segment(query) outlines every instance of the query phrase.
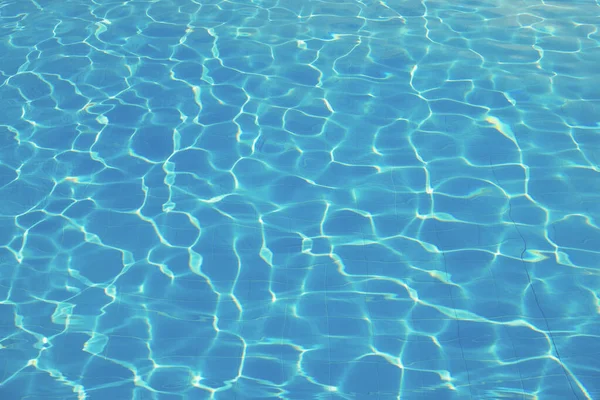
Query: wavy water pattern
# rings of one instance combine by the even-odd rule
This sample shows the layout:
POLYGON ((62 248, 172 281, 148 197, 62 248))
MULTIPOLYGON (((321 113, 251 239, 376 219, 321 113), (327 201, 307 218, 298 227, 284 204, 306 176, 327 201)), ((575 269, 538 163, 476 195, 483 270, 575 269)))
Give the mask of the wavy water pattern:
POLYGON ((2 0, 0 8, 0 398, 36 400, 341 399, 600 399, 600 9, 598 1, 514 0, 381 0, 2 0))

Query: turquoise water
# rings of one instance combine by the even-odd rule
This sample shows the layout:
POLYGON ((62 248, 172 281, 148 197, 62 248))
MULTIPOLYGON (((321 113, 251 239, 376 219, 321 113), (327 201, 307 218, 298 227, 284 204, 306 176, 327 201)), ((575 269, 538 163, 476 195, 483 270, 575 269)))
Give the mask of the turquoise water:
POLYGON ((0 8, 0 398, 37 400, 356 399, 599 399, 600 395, 600 8, 596 1, 414 0, 172 0, 150 1, 74 0, 2 0, 0 8))

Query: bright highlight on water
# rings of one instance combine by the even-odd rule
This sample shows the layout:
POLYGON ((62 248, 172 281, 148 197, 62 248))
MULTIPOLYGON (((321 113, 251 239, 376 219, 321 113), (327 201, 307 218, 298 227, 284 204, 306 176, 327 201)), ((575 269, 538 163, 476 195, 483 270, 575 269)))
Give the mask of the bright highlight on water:
POLYGON ((386 0, 0 0, 0 399, 123 400, 302 400, 599 399, 600 393, 600 4, 595 0, 386 0))

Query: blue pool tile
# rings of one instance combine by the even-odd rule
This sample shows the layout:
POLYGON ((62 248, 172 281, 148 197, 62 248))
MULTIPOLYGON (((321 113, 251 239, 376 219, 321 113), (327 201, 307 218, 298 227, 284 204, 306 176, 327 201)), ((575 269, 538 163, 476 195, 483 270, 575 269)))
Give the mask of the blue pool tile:
POLYGON ((0 15, 0 134, 0 398, 177 400, 198 399, 412 399, 519 398, 578 399, 599 397, 598 329, 598 190, 598 111, 596 5, 592 2, 571 7, 561 0, 540 4, 525 0, 511 8, 483 2, 333 2, 277 0, 239 3, 216 0, 107 3, 74 0, 67 4, 40 0, 5 4, 0 15))

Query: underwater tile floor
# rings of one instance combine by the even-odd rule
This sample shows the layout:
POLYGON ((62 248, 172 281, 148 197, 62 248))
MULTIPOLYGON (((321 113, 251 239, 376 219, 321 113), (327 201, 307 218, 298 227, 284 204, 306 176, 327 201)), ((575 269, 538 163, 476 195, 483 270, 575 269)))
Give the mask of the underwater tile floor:
POLYGON ((600 390, 600 5, 597 1, 491 0, 135 0, 1 0, 0 11, 0 398, 10 400, 379 399, 599 399, 600 390))

